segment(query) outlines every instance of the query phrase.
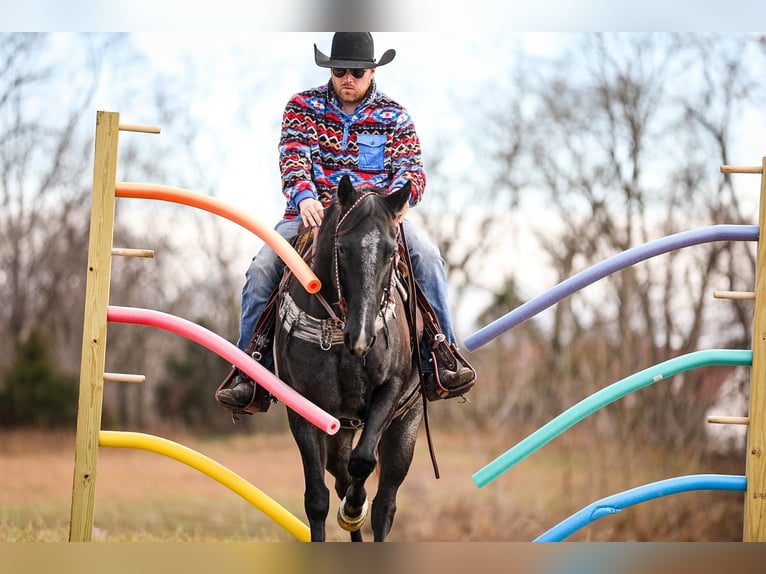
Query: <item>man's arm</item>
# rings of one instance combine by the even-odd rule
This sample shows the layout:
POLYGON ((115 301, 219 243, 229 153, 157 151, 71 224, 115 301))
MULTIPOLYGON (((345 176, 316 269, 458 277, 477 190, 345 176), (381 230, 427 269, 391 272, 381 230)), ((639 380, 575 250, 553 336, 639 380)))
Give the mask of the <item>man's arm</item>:
POLYGON ((412 183, 412 188, 409 202, 410 206, 414 206, 421 200, 425 190, 426 182, 426 176, 422 160, 420 142, 413 122, 408 112, 402 108, 402 112, 398 119, 392 144, 392 169, 394 174, 390 186, 391 190, 399 189, 408 181, 412 183))
POLYGON ((314 124, 313 119, 305 112, 305 108, 301 103, 301 95, 295 95, 288 103, 283 114, 279 147, 279 163, 284 197, 297 207, 307 198, 317 199, 318 195, 312 176, 311 145, 309 137, 309 126, 314 124))

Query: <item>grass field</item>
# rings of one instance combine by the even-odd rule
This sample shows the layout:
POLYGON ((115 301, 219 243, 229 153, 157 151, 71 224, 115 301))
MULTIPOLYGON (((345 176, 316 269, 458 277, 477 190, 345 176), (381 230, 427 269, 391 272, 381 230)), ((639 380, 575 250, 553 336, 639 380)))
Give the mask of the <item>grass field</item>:
MULTIPOLYGON (((683 474, 710 472, 742 474, 743 468, 695 468, 695 463, 682 457, 665 457, 653 452, 629 453, 612 447, 596 448, 586 436, 564 435, 480 490, 470 480, 471 475, 523 437, 508 433, 486 436, 453 434, 434 429, 434 442, 441 478, 435 479, 424 434, 419 442, 411 472, 400 492, 397 515, 389 540, 398 541, 529 541, 584 506, 602 497, 649 482, 683 474)), ((112 542, 141 541, 187 542, 254 541, 291 541, 293 537, 234 492, 195 470, 160 455, 137 450, 100 448, 96 490, 94 540, 112 542)), ((68 535, 74 454, 74 433, 3 432, 0 444, 0 541, 67 541, 68 535)), ((698 492, 667 497, 637 506, 599 521, 568 538, 572 541, 692 540, 741 541, 743 497, 742 493, 698 492)), ((206 439, 157 433, 215 459, 237 472, 304 522, 302 470, 296 448, 289 434, 241 435, 206 439)), ((328 524, 328 540, 348 540, 333 519, 338 503, 334 500, 328 524)), ((368 525, 364 527, 366 540, 371 538, 368 525)))

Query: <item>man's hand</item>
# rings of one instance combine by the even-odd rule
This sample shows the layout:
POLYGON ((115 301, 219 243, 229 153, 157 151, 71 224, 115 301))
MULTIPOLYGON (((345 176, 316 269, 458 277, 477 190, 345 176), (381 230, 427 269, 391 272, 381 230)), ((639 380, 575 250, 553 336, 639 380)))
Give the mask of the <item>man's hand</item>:
POLYGON ((300 216, 305 227, 318 227, 322 224, 324 209, 322 204, 319 200, 308 198, 301 201, 299 205, 300 216))

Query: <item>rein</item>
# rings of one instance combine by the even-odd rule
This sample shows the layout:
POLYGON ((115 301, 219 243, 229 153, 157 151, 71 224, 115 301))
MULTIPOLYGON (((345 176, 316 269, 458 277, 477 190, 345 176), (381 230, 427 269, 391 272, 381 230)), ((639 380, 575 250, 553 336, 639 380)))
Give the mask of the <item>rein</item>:
MULTIPOLYGON (((331 305, 327 301, 325 297, 319 291, 314 295, 326 311, 335 325, 339 330, 343 330, 345 327, 345 322, 337 316, 331 305)), ((311 255, 312 260, 315 256, 317 251, 317 242, 318 234, 315 230, 313 237, 311 255)))
POLYGON ((346 315, 346 308, 341 286, 340 281, 338 258, 339 250, 338 241, 339 231, 342 224, 355 208, 360 205, 360 203, 374 192, 369 191, 362 194, 338 220, 335 228, 334 237, 334 247, 333 260, 335 281, 335 285, 338 296, 338 307, 344 320, 346 315))

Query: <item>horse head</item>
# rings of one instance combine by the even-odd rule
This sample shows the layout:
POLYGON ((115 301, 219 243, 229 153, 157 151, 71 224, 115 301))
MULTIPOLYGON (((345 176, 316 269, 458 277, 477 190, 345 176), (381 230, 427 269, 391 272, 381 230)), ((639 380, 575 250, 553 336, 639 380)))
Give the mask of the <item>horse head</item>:
POLYGON ((349 177, 345 175, 339 182, 337 195, 340 212, 335 231, 335 253, 336 285, 339 297, 345 310, 344 342, 349 351, 356 356, 364 356, 376 341, 376 319, 390 302, 394 263, 398 240, 398 223, 410 196, 411 186, 409 182, 394 192, 372 188, 354 188, 349 177))

